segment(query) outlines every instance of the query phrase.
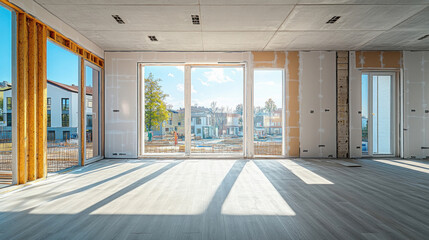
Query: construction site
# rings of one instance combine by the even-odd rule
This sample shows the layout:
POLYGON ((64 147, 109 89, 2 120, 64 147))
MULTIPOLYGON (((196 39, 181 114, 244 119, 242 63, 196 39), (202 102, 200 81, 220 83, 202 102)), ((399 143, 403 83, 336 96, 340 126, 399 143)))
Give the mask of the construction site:
POLYGON ((0 0, 0 239, 293 239, 427 239, 429 232, 429 17, 429 0, 116 0, 0 0))

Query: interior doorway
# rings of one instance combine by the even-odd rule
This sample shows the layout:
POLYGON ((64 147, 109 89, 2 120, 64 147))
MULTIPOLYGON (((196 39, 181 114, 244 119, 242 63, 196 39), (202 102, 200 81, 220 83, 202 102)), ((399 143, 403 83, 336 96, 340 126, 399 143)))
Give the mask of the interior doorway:
POLYGON ((395 74, 390 72, 367 72, 362 74, 362 156, 396 156, 396 133, 395 129, 396 123, 396 107, 395 74))

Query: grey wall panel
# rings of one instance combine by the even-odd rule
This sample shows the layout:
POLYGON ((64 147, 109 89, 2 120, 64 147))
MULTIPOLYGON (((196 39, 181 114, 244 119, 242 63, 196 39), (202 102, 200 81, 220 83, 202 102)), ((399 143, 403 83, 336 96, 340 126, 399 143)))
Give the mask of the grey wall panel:
POLYGON ((137 125, 137 65, 135 61, 129 60, 122 58, 111 57, 106 52, 106 72, 105 76, 106 88, 106 116, 105 129, 106 127, 105 153, 107 158, 137 158, 137 135, 138 137, 137 125))
POLYGON ((428 113, 424 112, 428 109, 428 104, 429 86, 429 52, 416 52, 404 51, 404 129, 404 157, 407 158, 413 157, 420 158, 424 158, 428 156, 428 150, 424 149, 429 144, 428 113))
POLYGON ((362 151, 361 147, 362 143, 362 114, 360 113, 362 108, 361 91, 361 73, 357 68, 356 70, 355 52, 351 51, 349 54, 349 102, 350 126, 350 158, 360 158, 362 155, 362 151))
POLYGON ((300 52, 300 86, 301 98, 300 111, 301 115, 300 126, 300 141, 301 157, 336 157, 336 52, 315 51, 313 52, 300 52))

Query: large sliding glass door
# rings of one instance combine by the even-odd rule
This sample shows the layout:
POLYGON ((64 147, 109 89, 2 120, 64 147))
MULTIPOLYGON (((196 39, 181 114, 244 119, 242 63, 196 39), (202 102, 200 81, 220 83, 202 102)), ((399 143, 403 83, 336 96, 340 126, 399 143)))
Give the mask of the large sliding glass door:
POLYGON ((200 67, 196 66, 192 67, 191 74, 192 83, 191 88, 191 139, 191 154, 196 153, 214 153, 243 154, 243 93, 244 71, 243 67, 226 67, 220 66, 200 67))
POLYGON ((80 118, 79 114, 80 104, 80 58, 76 55, 48 40, 47 45, 47 135, 48 147, 47 152, 48 172, 56 172, 74 166, 79 165, 79 126, 80 118))
POLYGON ((171 64, 144 64, 141 68, 142 73, 140 94, 141 100, 141 124, 140 145, 143 155, 163 154, 186 155, 209 154, 223 154, 243 156, 244 136, 243 120, 244 116, 244 87, 244 65, 220 66, 216 65, 210 66, 182 66, 171 64))
POLYGON ((184 96, 185 92, 184 77, 184 66, 162 65, 147 65, 142 68, 144 72, 144 83, 143 81, 144 91, 142 94, 144 101, 144 134, 144 154, 184 154, 185 150, 185 115, 184 96))
POLYGON ((85 158, 90 161, 99 159, 101 156, 101 113, 101 73, 101 69, 87 62, 85 64, 85 130, 85 158))
POLYGON ((364 73, 362 76, 362 149, 363 155, 376 156, 376 155, 389 156, 395 156, 395 142, 396 138, 395 133, 395 89, 395 81, 393 73, 364 73))

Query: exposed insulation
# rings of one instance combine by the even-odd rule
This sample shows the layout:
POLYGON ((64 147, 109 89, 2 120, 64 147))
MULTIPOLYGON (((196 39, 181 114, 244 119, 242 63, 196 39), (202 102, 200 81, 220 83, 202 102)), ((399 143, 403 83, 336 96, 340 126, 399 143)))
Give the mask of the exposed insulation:
POLYGON ((337 52, 337 158, 349 158, 349 109, 348 100, 349 94, 348 90, 349 86, 349 71, 348 67, 349 61, 348 55, 350 54, 346 51, 337 52))
POLYGON ((286 91, 287 95, 286 118, 286 133, 287 137, 286 144, 286 155, 292 157, 299 157, 300 155, 299 147, 300 143, 299 124, 300 115, 299 114, 299 52, 295 51, 290 52, 286 52, 287 59, 286 78, 286 91))
POLYGON ((373 69, 394 68, 402 68, 402 51, 355 51, 355 58, 356 68, 361 69, 373 69))
POLYGON ((253 60, 253 64, 254 68, 284 68, 285 66, 285 60, 286 56, 285 52, 252 52, 253 60))

